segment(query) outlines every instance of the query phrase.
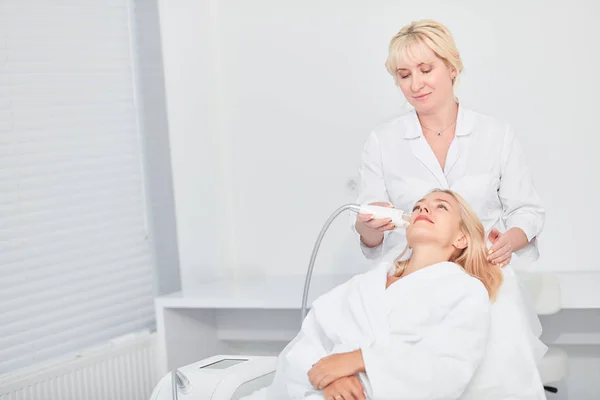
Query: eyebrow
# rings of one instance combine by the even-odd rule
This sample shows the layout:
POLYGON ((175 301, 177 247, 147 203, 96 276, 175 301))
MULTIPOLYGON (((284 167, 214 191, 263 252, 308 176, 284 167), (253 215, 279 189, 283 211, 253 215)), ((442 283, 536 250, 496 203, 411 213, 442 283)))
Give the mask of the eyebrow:
MULTIPOLYGON (((452 209, 452 204, 449 202, 441 198, 436 198, 432 200, 435 202, 442 202, 448 204, 452 209)), ((414 204, 416 205, 424 201, 426 199, 424 198, 421 199, 414 204)))
POLYGON ((439 198, 435 199, 434 200, 434 201, 443 202, 447 204, 451 207, 452 207, 451 203, 443 199, 439 198))
MULTIPOLYGON (((417 67, 420 67, 424 65, 431 65, 434 63, 432 62, 422 62, 418 64, 417 67)), ((407 71, 410 69, 406 68, 397 68, 397 71, 407 71)))

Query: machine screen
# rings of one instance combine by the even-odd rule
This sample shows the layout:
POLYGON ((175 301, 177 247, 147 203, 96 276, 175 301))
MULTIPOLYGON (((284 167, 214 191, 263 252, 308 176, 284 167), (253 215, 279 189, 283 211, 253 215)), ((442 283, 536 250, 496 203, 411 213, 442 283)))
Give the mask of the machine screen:
POLYGON ((247 361, 247 359, 223 359, 216 362, 200 367, 200 369, 225 369, 243 362, 247 361))

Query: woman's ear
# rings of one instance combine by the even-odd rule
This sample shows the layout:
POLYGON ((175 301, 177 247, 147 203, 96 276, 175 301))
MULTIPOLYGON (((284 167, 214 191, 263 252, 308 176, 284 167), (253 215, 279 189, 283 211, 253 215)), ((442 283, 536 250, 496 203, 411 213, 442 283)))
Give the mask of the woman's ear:
POLYGON ((462 232, 461 235, 455 241, 453 245, 454 245, 454 247, 461 250, 466 248, 468 245, 468 241, 466 235, 465 236, 462 232))

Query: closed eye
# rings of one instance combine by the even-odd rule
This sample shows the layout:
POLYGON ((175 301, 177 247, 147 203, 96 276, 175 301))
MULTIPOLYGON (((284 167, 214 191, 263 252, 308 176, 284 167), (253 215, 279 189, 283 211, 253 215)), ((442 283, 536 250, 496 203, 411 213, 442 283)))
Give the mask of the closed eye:
POLYGON ((448 209, 445 205, 441 204, 440 205, 439 203, 438 208, 441 208, 447 211, 448 211, 448 209))

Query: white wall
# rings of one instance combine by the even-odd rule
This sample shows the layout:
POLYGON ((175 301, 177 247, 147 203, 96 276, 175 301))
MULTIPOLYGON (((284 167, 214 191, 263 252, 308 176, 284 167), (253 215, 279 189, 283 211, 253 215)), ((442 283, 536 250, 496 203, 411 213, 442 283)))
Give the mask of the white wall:
MULTIPOLYGON (((219 274, 238 275, 260 273, 303 273, 315 238, 325 220, 336 207, 355 198, 347 183, 355 178, 362 146, 372 127, 401 112, 406 104, 383 67, 389 39, 403 25, 417 18, 430 17, 446 23, 454 34, 466 67, 458 91, 462 103, 511 122, 516 128, 532 166, 538 188, 548 212, 546 229, 541 239, 542 255, 537 267, 546 270, 600 270, 595 253, 594 228, 600 221, 594 205, 600 196, 595 169, 599 168, 597 126, 597 97, 600 87, 596 72, 600 67, 600 25, 595 22, 600 6, 592 0, 561 1, 445 2, 374 1, 309 1, 300 2, 223 0, 219 1, 163 0, 160 5, 183 287, 219 274)), ((351 245, 347 219, 341 219, 332 227, 319 258, 318 271, 362 268, 357 246, 351 245)))
POLYGON ((159 2, 159 12, 165 76, 167 107, 177 225, 177 234, 182 282, 192 285, 199 280, 209 280, 230 266, 228 256, 235 254, 234 247, 227 239, 233 230, 226 222, 231 214, 225 206, 231 196, 227 191, 231 180, 224 177, 226 147, 223 141, 224 136, 220 126, 219 87, 219 70, 217 66, 217 49, 215 45, 214 24, 216 20, 208 1, 177 0, 159 2))

